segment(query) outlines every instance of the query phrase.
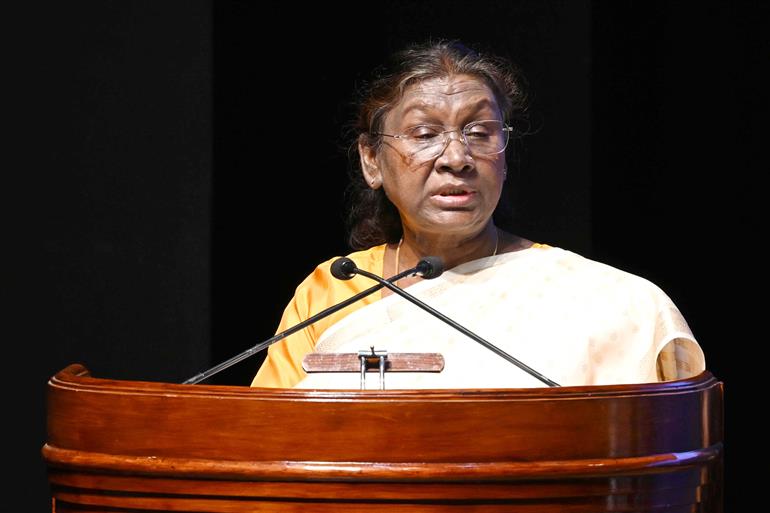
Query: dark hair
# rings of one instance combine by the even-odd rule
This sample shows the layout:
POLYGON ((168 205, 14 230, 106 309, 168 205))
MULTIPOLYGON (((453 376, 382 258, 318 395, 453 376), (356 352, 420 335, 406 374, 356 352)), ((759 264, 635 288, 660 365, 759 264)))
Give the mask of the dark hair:
MULTIPOLYGON (((404 92, 409 86, 425 80, 463 74, 479 77, 490 87, 502 111, 503 119, 515 127, 515 118, 523 118, 526 111, 526 96, 523 77, 511 63, 497 56, 480 54, 455 40, 441 40, 412 45, 392 56, 390 61, 376 70, 372 79, 358 90, 357 106, 358 112, 352 127, 353 139, 349 148, 351 178, 347 193, 349 208, 347 223, 349 232, 348 243, 354 250, 364 249, 387 242, 394 243, 402 237, 402 226, 398 211, 387 197, 383 188, 372 189, 367 185, 360 168, 358 144, 374 147, 381 142, 381 136, 375 135, 381 131, 384 117, 402 97, 404 92)), ((509 221, 513 211, 504 191, 495 213, 496 223, 509 221)))

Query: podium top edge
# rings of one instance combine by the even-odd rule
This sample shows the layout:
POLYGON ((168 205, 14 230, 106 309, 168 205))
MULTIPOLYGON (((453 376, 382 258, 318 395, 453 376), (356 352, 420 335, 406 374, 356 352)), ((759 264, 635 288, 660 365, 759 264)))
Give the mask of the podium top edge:
POLYGON ((693 377, 670 381, 646 383, 528 388, 430 389, 384 390, 332 389, 289 389, 226 385, 185 384, 145 381, 118 380, 93 377, 88 369, 80 364, 72 364, 61 370, 49 379, 48 386, 56 388, 71 388, 144 394, 163 394, 244 396, 253 399, 265 398, 284 399, 344 399, 381 398, 391 400, 462 398, 479 400, 500 398, 519 399, 533 398, 600 397, 631 395, 654 395, 690 392, 696 389, 704 389, 723 385, 708 369, 693 377))

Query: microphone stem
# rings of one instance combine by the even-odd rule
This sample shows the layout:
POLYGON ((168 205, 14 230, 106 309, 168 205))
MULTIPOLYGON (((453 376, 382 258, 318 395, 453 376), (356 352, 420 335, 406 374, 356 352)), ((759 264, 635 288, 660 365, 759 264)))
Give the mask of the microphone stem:
POLYGON ((392 281, 396 281, 415 273, 416 267, 402 272, 386 280, 379 278, 383 281, 353 296, 331 308, 326 309, 311 317, 266 340, 223 362, 182 382, 182 384, 196 384, 242 361, 263 350, 273 344, 339 310, 379 290, 392 281))
POLYGON ((370 278, 421 308, 429 312, 451 326, 495 353, 499 356, 523 370, 547 385, 551 387, 559 387, 560 385, 546 377, 502 350, 431 307, 410 294, 407 293, 399 287, 393 285, 392 281, 396 281, 395 276, 389 280, 385 280, 380 277, 365 270, 357 269, 356 273, 370 278))

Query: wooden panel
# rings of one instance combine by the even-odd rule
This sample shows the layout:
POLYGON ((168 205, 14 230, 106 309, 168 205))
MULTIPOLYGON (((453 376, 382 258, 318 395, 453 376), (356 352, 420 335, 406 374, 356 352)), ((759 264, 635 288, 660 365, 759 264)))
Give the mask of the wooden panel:
MULTIPOLYGON (((443 356, 438 353, 388 353, 385 359, 385 372, 439 372, 443 370, 445 363, 443 356)), ((303 358, 303 370, 308 373, 323 372, 359 372, 361 363, 359 353, 310 353, 303 358)), ((375 373, 379 371, 378 355, 367 356, 367 372, 375 373)))
POLYGON ((307 391, 115 381, 92 378, 82 366, 71 366, 49 380, 49 437, 43 453, 49 466, 49 479, 60 511, 96 511, 105 508, 176 511, 416 511, 721 511, 722 459, 722 384, 707 373, 690 380, 639 385, 490 390, 307 391))

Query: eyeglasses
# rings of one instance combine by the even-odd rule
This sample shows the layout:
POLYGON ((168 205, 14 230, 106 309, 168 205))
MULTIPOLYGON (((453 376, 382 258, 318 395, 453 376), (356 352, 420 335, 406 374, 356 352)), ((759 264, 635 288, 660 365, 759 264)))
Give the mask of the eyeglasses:
POLYGON ((409 152, 409 157, 430 160, 441 154, 446 148, 450 141, 449 133, 459 131, 462 136, 462 140, 472 156, 486 156, 498 154, 504 151, 508 143, 510 133, 513 129, 501 121, 495 120, 482 120, 469 123, 461 129, 446 130, 444 126, 438 125, 420 125, 408 128, 403 134, 397 134, 375 133, 374 135, 389 137, 402 141, 409 152))

